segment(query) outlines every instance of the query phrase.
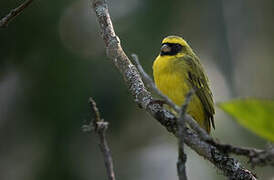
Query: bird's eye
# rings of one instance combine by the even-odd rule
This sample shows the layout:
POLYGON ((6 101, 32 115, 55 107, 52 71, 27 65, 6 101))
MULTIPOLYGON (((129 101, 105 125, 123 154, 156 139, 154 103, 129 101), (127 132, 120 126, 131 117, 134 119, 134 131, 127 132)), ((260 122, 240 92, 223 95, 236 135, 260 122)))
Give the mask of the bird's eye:
POLYGON ((173 44, 173 45, 172 49, 177 52, 180 52, 182 49, 183 48, 181 44, 173 44))

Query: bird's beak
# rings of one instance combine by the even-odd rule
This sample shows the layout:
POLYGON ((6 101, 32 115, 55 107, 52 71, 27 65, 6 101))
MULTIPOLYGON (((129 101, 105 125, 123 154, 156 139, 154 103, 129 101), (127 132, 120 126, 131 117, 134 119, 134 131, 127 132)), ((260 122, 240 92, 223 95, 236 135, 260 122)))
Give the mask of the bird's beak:
POLYGON ((166 53, 171 51, 171 47, 166 44, 163 44, 161 48, 161 52, 162 52, 166 53))

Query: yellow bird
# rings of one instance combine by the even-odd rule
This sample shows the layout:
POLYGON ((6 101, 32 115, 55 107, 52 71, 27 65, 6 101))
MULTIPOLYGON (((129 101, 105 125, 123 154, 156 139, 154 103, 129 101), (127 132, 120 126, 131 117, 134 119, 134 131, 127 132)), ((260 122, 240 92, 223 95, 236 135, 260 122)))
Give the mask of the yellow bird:
POLYGON ((163 39, 160 53, 153 63, 153 74, 155 83, 157 87, 162 93, 166 95, 176 104, 180 107, 184 102, 185 96, 191 89, 195 90, 195 94, 192 98, 187 109, 187 113, 191 115, 198 123, 201 127, 205 129, 210 134, 211 124, 215 128, 213 115, 215 113, 213 100, 211 91, 208 84, 208 79, 200 62, 199 58, 195 54, 191 48, 183 38, 176 36, 169 36, 163 39))

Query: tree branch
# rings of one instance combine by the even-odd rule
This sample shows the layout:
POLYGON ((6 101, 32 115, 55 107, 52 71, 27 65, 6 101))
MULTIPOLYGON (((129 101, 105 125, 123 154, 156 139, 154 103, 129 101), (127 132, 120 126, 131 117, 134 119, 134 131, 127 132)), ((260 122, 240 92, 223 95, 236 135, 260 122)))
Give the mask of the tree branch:
POLYGON ((1 28, 6 27, 7 27, 9 22, 17 16, 26 8, 34 1, 32 0, 28 0, 24 1, 21 5, 16 8, 12 9, 9 13, 10 14, 8 14, 0 20, 0 26, 1 28))
MULTIPOLYGON (((176 117, 166 110, 159 104, 152 103, 153 100, 151 94, 146 89, 143 83, 140 75, 135 66, 131 63, 129 59, 124 52, 121 46, 119 39, 116 35, 114 31, 108 10, 108 8, 105 0, 93 0, 92 5, 97 17, 98 22, 100 27, 102 37, 105 43, 107 54, 108 56, 113 62, 122 75, 135 101, 140 107, 144 109, 149 113, 171 132, 177 136, 178 134, 177 128, 176 117)), ((217 147, 201 138, 202 137, 192 130, 185 127, 184 132, 184 142, 199 154, 214 164, 218 168, 227 176, 231 179, 255 180, 256 178, 251 172, 241 166, 239 162, 217 149, 217 147)))
POLYGON ((106 122, 102 119, 101 119, 99 111, 93 98, 89 98, 89 103, 91 107, 91 109, 94 114, 94 118, 89 125, 82 126, 84 131, 89 131, 93 128, 95 129, 93 130, 97 133, 100 143, 99 141, 99 146, 104 158, 104 161, 108 177, 109 180, 115 180, 115 176, 113 163, 111 154, 110 149, 107 142, 106 137, 106 131, 108 127, 108 122, 106 122))
POLYGON ((244 156, 249 158, 249 163, 251 163, 252 167, 259 166, 264 166, 269 165, 274 166, 274 149, 271 145, 270 147, 263 150, 254 148, 240 147, 238 147, 228 144, 217 143, 216 141, 213 141, 213 144, 220 150, 225 153, 230 154, 234 154, 244 156))
POLYGON ((191 89, 187 94, 185 98, 185 101, 181 108, 181 110, 179 114, 179 118, 177 119, 178 129, 178 140, 179 140, 178 144, 179 148, 178 155, 177 167, 177 171, 179 178, 179 180, 187 180, 186 169, 186 165, 187 157, 184 151, 184 130, 186 126, 185 125, 185 120, 187 108, 190 102, 191 98, 194 93, 194 90, 191 89))

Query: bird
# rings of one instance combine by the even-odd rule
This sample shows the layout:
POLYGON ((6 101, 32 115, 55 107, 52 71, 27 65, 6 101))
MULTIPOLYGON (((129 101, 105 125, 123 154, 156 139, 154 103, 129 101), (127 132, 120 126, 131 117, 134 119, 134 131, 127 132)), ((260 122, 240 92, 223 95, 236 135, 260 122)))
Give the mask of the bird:
POLYGON ((188 92, 192 90, 195 92, 190 101, 186 112, 193 117, 202 128, 209 134, 211 130, 211 125, 215 130, 214 117, 215 111, 214 107, 213 96, 209 86, 209 81, 207 76, 201 63, 199 58, 188 44, 182 37, 173 35, 165 37, 162 41, 161 48, 159 55, 156 58, 153 63, 153 73, 154 81, 156 86, 161 92, 172 100, 176 105, 181 106, 184 104, 185 97, 188 92))

